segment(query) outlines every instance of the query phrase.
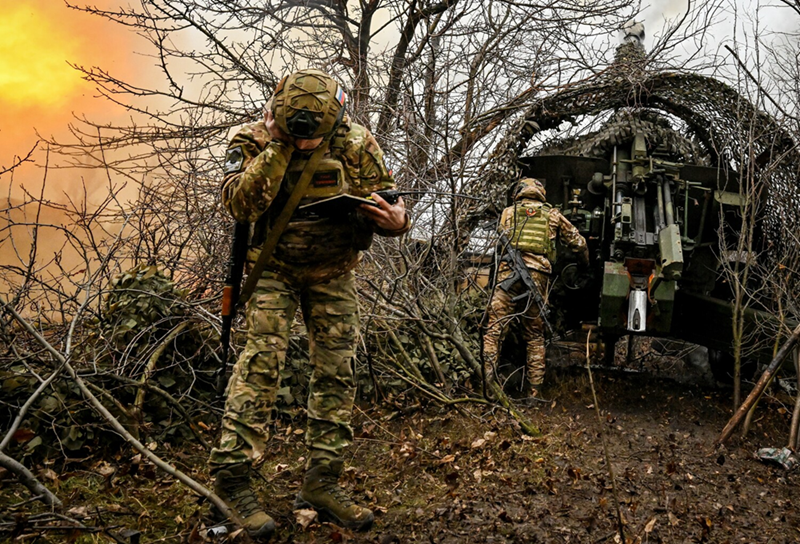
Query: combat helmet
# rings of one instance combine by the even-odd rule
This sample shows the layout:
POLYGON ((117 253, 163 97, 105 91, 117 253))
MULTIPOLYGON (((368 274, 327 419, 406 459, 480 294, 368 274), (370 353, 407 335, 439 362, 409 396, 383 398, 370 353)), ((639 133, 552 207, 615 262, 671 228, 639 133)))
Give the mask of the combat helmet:
POLYGON ((330 75, 315 69, 305 69, 293 73, 280 81, 268 106, 272 110, 275 121, 282 130, 293 137, 303 139, 314 139, 325 136, 336 130, 344 115, 346 96, 342 88, 330 75))
POLYGON ((546 191, 544 185, 538 180, 534 178, 523 178, 518 183, 515 195, 515 200, 517 200, 525 198, 537 200, 544 202, 546 201, 546 191))

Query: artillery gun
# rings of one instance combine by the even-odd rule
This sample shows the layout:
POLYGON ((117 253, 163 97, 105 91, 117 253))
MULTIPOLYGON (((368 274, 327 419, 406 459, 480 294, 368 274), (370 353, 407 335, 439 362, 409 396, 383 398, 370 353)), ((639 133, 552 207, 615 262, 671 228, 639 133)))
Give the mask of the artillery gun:
MULTIPOLYGON (((539 178, 544 183, 550 204, 560 209, 588 240, 592 262, 588 273, 582 273, 576 264, 560 258, 553 274, 555 280, 550 302, 563 329, 575 330, 588 323, 595 324, 608 345, 624 334, 678 338, 727 353, 732 349, 734 315, 731 290, 721 272, 721 265, 736 260, 747 264, 776 255, 785 241, 782 232, 798 230, 797 198, 782 199, 791 210, 770 195, 799 193, 800 154, 793 140, 769 115, 757 109, 734 89, 717 80, 702 75, 652 70, 639 39, 628 38, 617 50, 615 62, 595 80, 546 96, 531 104, 494 151, 490 173, 475 191, 493 196, 498 205, 472 209, 463 223, 479 225, 511 200, 511 188, 520 176, 539 178), (743 228, 752 228, 755 245, 747 252, 736 251, 736 241, 743 228), (584 133, 580 137, 564 136, 565 128, 584 133), (544 142, 535 146, 534 135, 544 142)), ((745 332, 752 358, 769 360, 779 325, 757 300, 744 311, 745 332)))
MULTIPOLYGON (((729 297, 718 283, 719 253, 718 233, 722 222, 732 231, 740 228, 742 198, 737 174, 731 170, 681 162, 684 157, 657 135, 647 131, 646 126, 664 128, 667 121, 652 113, 618 116, 591 138, 608 145, 594 144, 587 154, 602 155, 593 157, 545 153, 521 159, 524 175, 541 179, 545 185, 549 202, 560 209, 587 240, 593 262, 588 273, 582 273, 576 264, 560 259, 555 270, 556 287, 550 303, 561 310, 562 326, 575 329, 579 322, 595 322, 604 336, 611 341, 625 334, 685 337, 687 331, 677 325, 684 314, 698 310, 705 296, 725 302, 729 297), (586 300, 598 300, 597 306, 588 304, 586 300), (615 135, 610 145, 607 134, 615 135)), ((724 349, 730 345, 730 333, 716 336, 714 348, 724 349)))

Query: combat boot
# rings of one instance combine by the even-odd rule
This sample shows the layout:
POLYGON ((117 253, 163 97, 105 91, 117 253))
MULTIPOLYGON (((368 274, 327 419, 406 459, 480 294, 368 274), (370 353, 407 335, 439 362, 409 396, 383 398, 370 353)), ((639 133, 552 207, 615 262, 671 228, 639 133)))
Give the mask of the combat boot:
POLYGON ((275 522, 261 507, 255 494, 251 488, 251 468, 249 463, 238 463, 224 466, 211 472, 216 477, 214 487, 215 493, 231 508, 237 512, 244 522, 244 527, 251 538, 256 538, 266 541, 275 530, 275 522))
POLYGON ((317 464, 307 469, 301 489, 297 496, 294 505, 295 509, 314 509, 319 513, 321 518, 326 517, 331 521, 350 529, 361 531, 366 531, 371 527, 374 520, 374 516, 371 510, 357 505, 337 483, 343 467, 343 460, 331 460, 329 464, 317 464))

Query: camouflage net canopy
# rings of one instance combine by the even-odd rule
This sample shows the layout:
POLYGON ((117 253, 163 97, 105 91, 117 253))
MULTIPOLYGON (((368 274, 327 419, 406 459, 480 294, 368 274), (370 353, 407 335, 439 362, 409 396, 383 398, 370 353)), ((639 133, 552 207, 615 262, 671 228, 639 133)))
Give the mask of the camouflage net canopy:
MULTIPOLYGON (((176 399, 190 398, 210 403, 215 397, 213 375, 218 365, 210 351, 219 343, 215 332, 207 323, 191 315, 185 293, 156 266, 142 264, 113 278, 97 319, 88 324, 88 335, 82 338, 73 355, 73 364, 84 367, 91 366, 92 372, 84 376, 90 387, 103 398, 112 412, 128 430, 137 436, 143 431, 160 442, 171 438, 197 440, 190 424, 193 415, 208 421, 210 415, 204 405, 188 403, 178 411, 176 399), (153 385, 167 394, 156 394, 144 385, 153 385)), ((74 457, 107 448, 119 448, 119 435, 109 432, 105 423, 87 403, 75 383, 64 372, 32 407, 18 444, 24 455, 51 456, 54 452, 67 450, 74 457)), ((9 406, 21 405, 40 384, 21 363, 0 371, 0 393, 9 406)), ((0 417, 13 417, 13 412, 3 411, 0 417)), ((32 359, 27 364, 37 366, 39 361, 32 359)))
POLYGON ((477 202, 463 210, 463 234, 471 232, 486 220, 494 220, 498 209, 504 208, 508 187, 519 178, 522 167, 520 157, 529 146, 533 137, 558 128, 565 122, 576 124, 578 120, 610 118, 608 128, 570 142, 556 141, 545 148, 546 152, 592 156, 589 150, 596 145, 598 150, 614 144, 609 135, 624 129, 625 122, 635 119, 637 123, 655 128, 654 134, 661 134, 662 142, 688 163, 732 169, 740 173, 751 173, 756 182, 768 191, 767 209, 762 212, 768 236, 774 248, 781 247, 783 231, 797 232, 800 226, 798 179, 800 175, 800 153, 792 137, 770 115, 755 108, 747 99, 729 85, 712 78, 696 74, 651 70, 649 61, 640 47, 630 43, 618 47, 615 62, 592 81, 564 88, 531 104, 497 146, 487 166, 488 174, 473 185, 471 193, 488 198, 488 202, 477 202), (665 120, 667 115, 681 121, 681 134, 665 120))
POLYGON ((146 380, 154 373, 161 386, 169 388, 183 393, 195 387, 212 391, 213 372, 219 365, 212 352, 219 344, 218 333, 203 319, 189 311, 190 305, 186 300, 186 291, 178 288, 156 265, 140 264, 112 279, 110 288, 101 312, 101 317, 93 323, 93 336, 87 344, 99 355, 97 359, 103 368, 124 376, 146 380))
POLYGON ((106 298, 101 317, 96 324, 99 337, 112 349, 125 352, 137 352, 151 343, 154 339, 163 335, 165 329, 171 328, 185 313, 181 307, 187 293, 176 288, 174 283, 155 265, 141 264, 111 279, 111 288, 106 298))
POLYGON ((669 119, 655 111, 643 110, 630 111, 622 110, 614 114, 600 129, 576 138, 558 139, 545 145, 539 153, 543 155, 568 155, 601 158, 606 157, 612 150, 614 146, 619 146, 631 141, 638 131, 646 134, 650 146, 659 149, 661 153, 669 156, 673 161, 706 166, 710 163, 710 158, 696 142, 677 131, 671 124, 669 119))

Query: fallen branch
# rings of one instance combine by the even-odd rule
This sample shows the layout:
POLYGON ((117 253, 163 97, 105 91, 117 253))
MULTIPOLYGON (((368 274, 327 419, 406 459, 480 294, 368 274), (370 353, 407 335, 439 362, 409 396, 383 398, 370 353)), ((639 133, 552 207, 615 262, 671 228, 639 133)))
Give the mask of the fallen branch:
MULTIPOLYGON (((14 318, 21 325, 54 357, 63 365, 71 378, 94 408, 111 426, 116 431, 140 453, 159 468, 177 479, 197 494, 206 498, 234 523, 240 527, 244 527, 243 522, 238 514, 234 511, 220 498, 207 488, 176 468, 167 463, 146 447, 126 430, 122 424, 110 413, 91 391, 69 362, 44 338, 35 330, 31 324, 20 315, 4 300, 0 298, 0 303, 14 318)), ((242 534, 246 541, 251 541, 244 530, 242 534)))
POLYGON ((157 394, 166 400, 170 405, 176 409, 185 420, 186 424, 201 444, 207 450, 211 451, 211 446, 199 432, 196 428, 194 421, 185 408, 181 405, 180 401, 168 392, 148 382, 144 383, 127 377, 114 374, 109 374, 108 376, 129 386, 148 389, 152 392, 157 394))
POLYGON ((63 503, 51 492, 23 465, 14 459, 5 454, 0 451, 0 466, 8 470, 15 475, 24 486, 28 488, 31 493, 36 496, 49 506, 53 506, 60 507, 63 503))
POLYGON ((748 396, 728 422, 715 442, 715 447, 723 444, 729 439, 733 432, 762 393, 778 369, 785 358, 792 350, 800 337, 800 324, 793 331, 788 339, 783 345, 765 370, 748 396))
POLYGON ((788 447, 796 451, 800 446, 800 362, 800 350, 795 349, 793 353, 797 384, 795 404, 793 413, 788 447))
MULTIPOLYGON (((150 357, 141 377, 141 383, 145 385, 155 371, 156 363, 171 342, 176 339, 179 334, 188 326, 189 322, 185 321, 172 329, 161 342, 150 357)), ((138 391, 135 399, 133 412, 140 420, 142 416, 142 409, 144 402, 146 388, 142 387, 138 391)))
POLYGON ((447 406, 453 406, 464 403, 489 404, 486 399, 475 397, 463 397, 454 399, 440 392, 434 387, 429 384, 425 381, 419 383, 409 378, 404 376, 393 369, 387 367, 386 370, 393 375, 419 391, 433 400, 447 406), (433 390, 426 389, 426 385, 433 390))
MULTIPOLYGON (((505 393, 499 383, 493 380, 490 385, 494 398, 503 406, 520 425, 520 426, 525 433, 532 436, 541 436, 541 431, 528 420, 524 415, 519 412, 505 393)), ((480 362, 476 360, 468 348, 450 334, 444 335, 437 334, 432 331, 425 331, 432 337, 446 340, 452 343, 463 359, 469 364, 476 376, 482 376, 482 368, 480 362)))
POLYGON ((414 377, 418 380, 422 382, 426 381, 418 367, 411 359, 394 331, 389 327, 385 327, 385 329, 393 343, 400 353, 414 377))
POLYGON ((427 355, 433 369, 445 390, 445 394, 449 393, 449 389, 447 380, 442 370, 432 342, 428 336, 418 333, 417 338, 427 355))
POLYGON ((0 442, 0 453, 4 450, 17 430, 28 410, 33 403, 39 396, 58 376, 63 368, 63 364, 53 371, 47 379, 41 382, 39 386, 30 396, 20 409, 20 410, 2 442, 0 442))

